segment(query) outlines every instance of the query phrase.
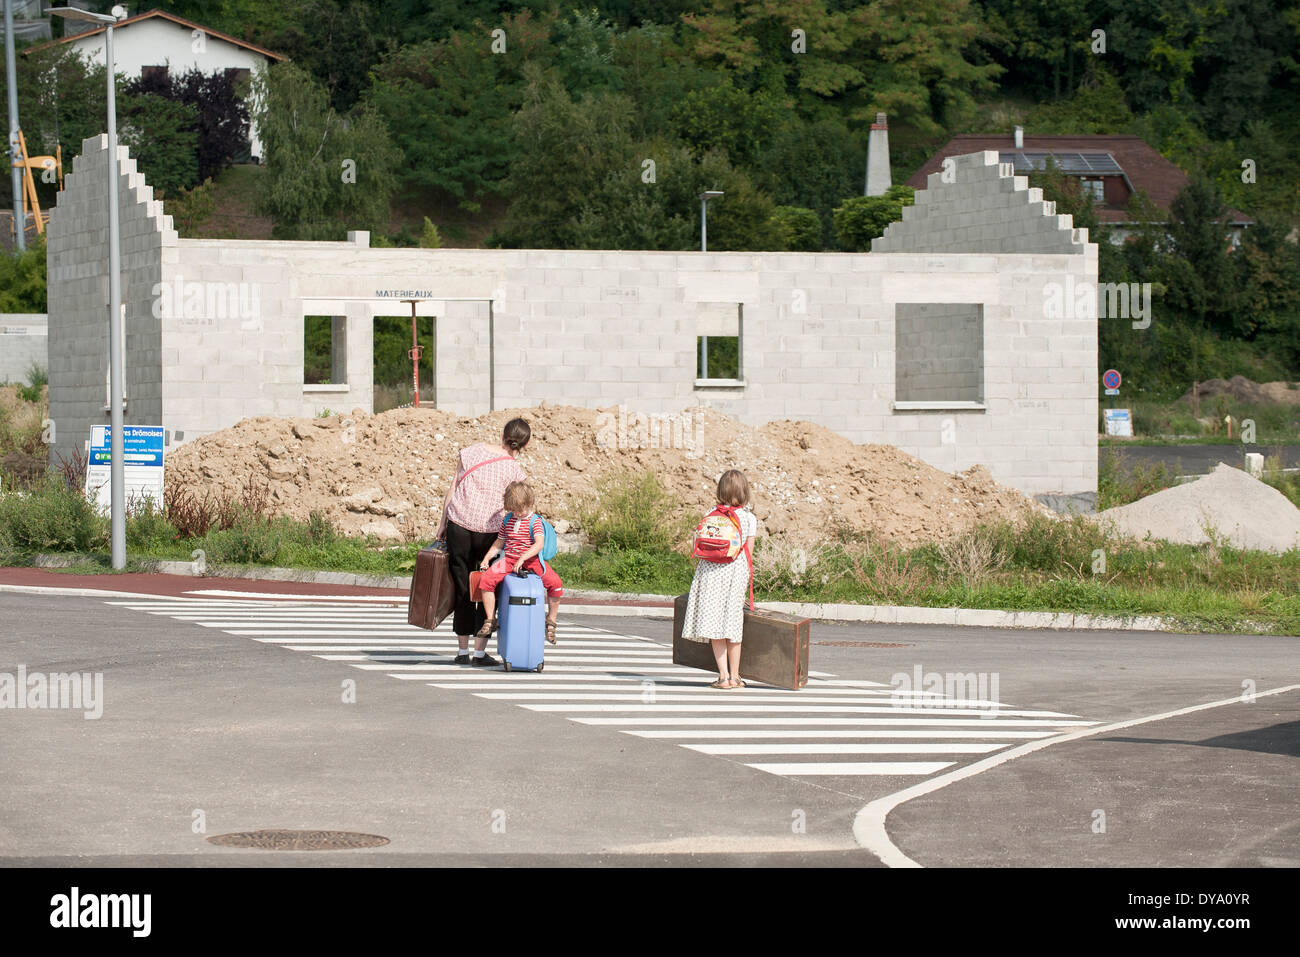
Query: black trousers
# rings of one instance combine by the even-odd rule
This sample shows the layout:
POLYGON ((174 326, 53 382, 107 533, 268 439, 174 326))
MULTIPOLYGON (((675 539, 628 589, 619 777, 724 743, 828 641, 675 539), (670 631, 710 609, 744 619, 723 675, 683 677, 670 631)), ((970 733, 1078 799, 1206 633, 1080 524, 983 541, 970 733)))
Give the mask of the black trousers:
POLYGON ((482 603, 471 602, 468 578, 470 572, 479 570, 479 565, 497 539, 497 532, 484 533, 467 530, 448 520, 446 524, 445 539, 448 548, 450 569, 456 591, 456 603, 453 616, 453 630, 457 636, 473 636, 487 619, 482 603))

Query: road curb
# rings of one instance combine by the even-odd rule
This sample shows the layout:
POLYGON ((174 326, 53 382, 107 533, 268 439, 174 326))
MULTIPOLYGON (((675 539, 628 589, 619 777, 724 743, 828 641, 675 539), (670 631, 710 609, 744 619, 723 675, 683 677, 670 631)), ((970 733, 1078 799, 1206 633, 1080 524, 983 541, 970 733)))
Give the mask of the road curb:
MULTIPOLYGON (((767 601, 756 603, 755 607, 828 622, 928 625, 1046 630, 1179 631, 1176 623, 1158 616, 1105 616, 1066 612, 1042 612, 960 608, 767 601)), ((409 590, 412 577, 307 570, 275 567, 208 565, 204 576, 195 575, 193 562, 155 560, 140 563, 142 572, 185 576, 200 581, 210 577, 409 590)), ((656 619, 671 619, 674 595, 567 590, 563 607, 566 613, 587 615, 632 616, 656 619)), ((68 562, 60 556, 37 555, 34 563, 40 567, 64 567, 68 562)), ((66 593, 70 591, 106 594, 108 590, 52 589, 66 593)), ((32 586, 0 586, 0 590, 28 589, 32 586)))

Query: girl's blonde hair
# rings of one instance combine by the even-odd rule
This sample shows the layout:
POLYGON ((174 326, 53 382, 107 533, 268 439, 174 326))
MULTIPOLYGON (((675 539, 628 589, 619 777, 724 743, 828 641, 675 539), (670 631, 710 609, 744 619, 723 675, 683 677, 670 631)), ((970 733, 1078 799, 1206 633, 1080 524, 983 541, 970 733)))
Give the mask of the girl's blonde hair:
POLYGON ((732 469, 723 473, 719 480, 717 488, 717 502, 737 507, 748 505, 750 499, 750 486, 745 476, 740 470, 732 469))
POLYGON ((532 511, 535 501, 534 493, 530 486, 525 482, 516 481, 511 483, 506 487, 503 498, 503 503, 506 510, 517 516, 525 515, 532 511))

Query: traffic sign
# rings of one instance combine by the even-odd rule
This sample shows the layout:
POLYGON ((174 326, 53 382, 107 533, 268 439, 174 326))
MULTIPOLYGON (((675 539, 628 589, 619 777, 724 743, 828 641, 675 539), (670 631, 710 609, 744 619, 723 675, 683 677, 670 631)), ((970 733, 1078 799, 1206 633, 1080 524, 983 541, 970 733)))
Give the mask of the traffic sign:
POLYGON ((1116 369, 1109 369, 1104 372, 1102 379, 1103 384, 1108 391, 1108 394, 1114 394, 1108 390, 1118 390, 1122 380, 1121 375, 1116 369))

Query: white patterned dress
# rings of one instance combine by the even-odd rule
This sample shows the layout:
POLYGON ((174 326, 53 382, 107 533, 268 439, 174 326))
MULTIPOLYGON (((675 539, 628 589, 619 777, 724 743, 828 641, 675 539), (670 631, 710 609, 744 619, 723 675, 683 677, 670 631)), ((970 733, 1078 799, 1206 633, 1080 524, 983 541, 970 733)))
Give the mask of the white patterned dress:
MULTIPOLYGON (((743 630, 743 614, 748 605, 750 576, 750 560, 743 551, 730 563, 722 564, 701 560, 697 563, 685 613, 682 637, 704 643, 717 638, 740 643, 743 630)), ((757 520, 747 508, 736 512, 740 520, 742 539, 750 539, 756 534, 757 520)))

